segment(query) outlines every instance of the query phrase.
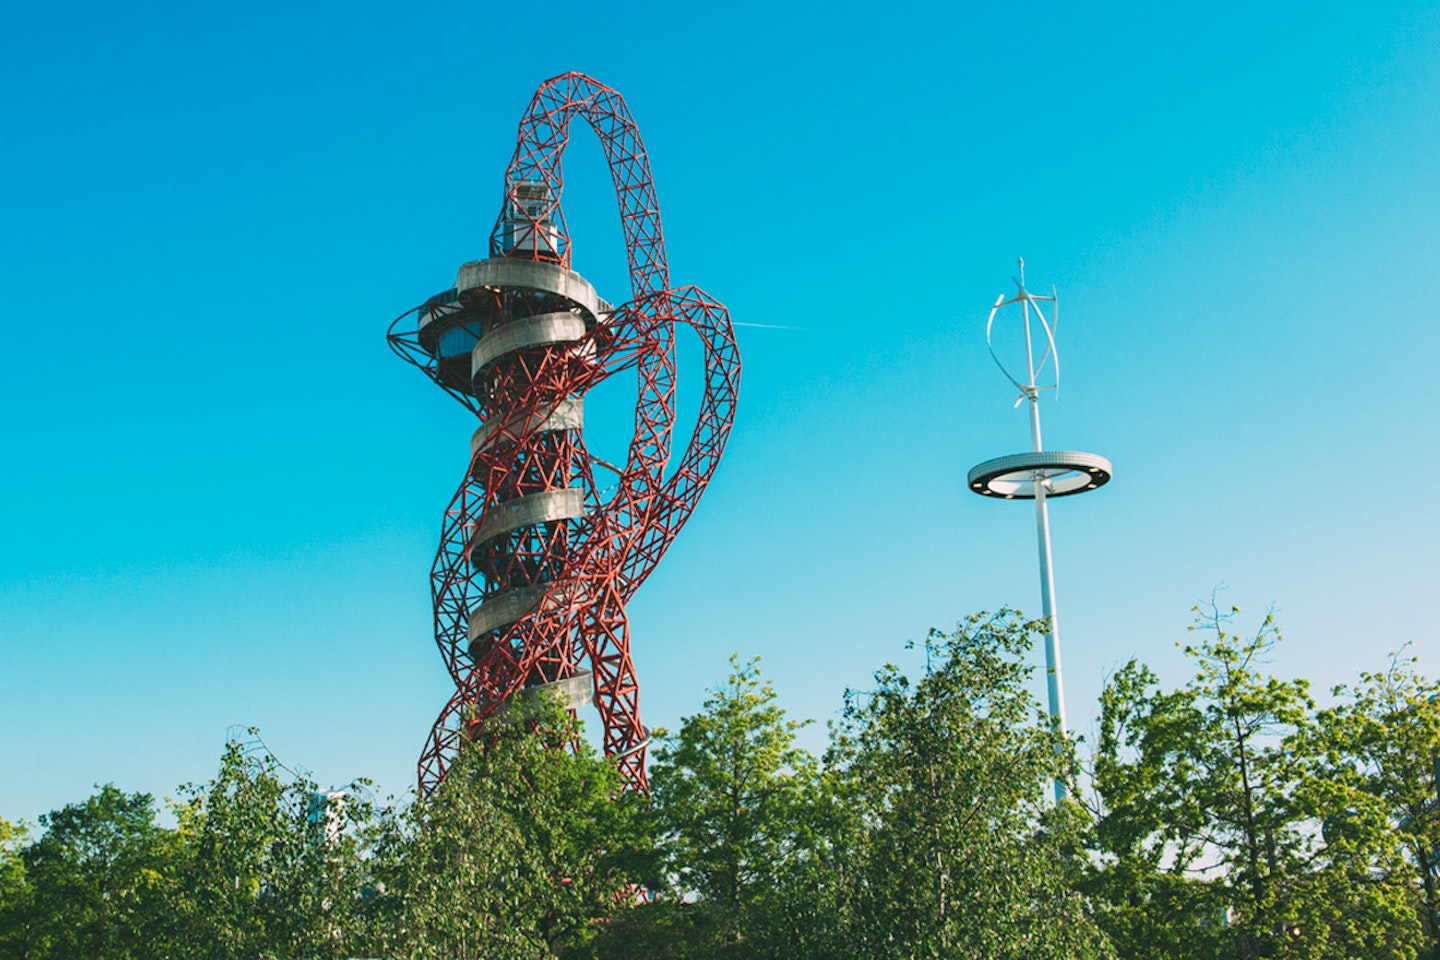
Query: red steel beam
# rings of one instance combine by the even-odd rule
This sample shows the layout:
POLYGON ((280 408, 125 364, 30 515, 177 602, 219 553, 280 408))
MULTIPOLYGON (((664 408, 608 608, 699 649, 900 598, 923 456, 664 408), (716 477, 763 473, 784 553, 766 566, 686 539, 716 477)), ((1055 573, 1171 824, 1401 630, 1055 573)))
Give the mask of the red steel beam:
POLYGON ((394 321, 387 337, 393 349, 475 413, 487 431, 447 509, 431 578, 436 640, 456 689, 432 728, 419 762, 419 788, 426 795, 437 787, 462 743, 505 702, 527 688, 573 681, 589 670, 605 748, 633 789, 647 792, 645 761, 648 733, 641 722, 638 681, 630 650, 626 604, 655 566, 692 512, 719 463, 733 420, 741 367, 733 330, 725 307, 695 287, 670 288, 658 206, 646 154, 636 126, 619 93, 580 73, 568 73, 541 84, 520 124, 517 147, 506 174, 504 198, 481 272, 500 260, 537 260, 552 277, 571 268, 571 246, 560 203, 563 187, 561 162, 572 119, 579 115, 599 136, 616 191, 629 265, 632 299, 610 311, 588 309, 582 296, 502 281, 446 291, 394 321), (580 424, 559 414, 612 374, 634 370, 638 386, 634 434, 613 490, 602 502, 580 424), (705 387, 697 423, 679 462, 670 470, 675 414, 675 325, 689 325, 703 343, 705 387), (524 606, 521 615, 472 637, 471 624, 490 625, 489 609, 509 603, 524 606), (506 337, 523 345, 478 365, 493 349, 472 350, 487 337, 506 337), (575 334, 532 334, 548 324, 575 334))

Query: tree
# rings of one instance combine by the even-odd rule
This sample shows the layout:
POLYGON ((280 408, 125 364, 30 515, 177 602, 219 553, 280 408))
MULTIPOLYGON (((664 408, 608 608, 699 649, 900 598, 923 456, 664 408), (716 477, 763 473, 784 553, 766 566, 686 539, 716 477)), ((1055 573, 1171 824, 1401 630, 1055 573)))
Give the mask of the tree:
POLYGON ((251 760, 240 741, 228 741, 217 776, 204 786, 187 786, 188 802, 175 808, 185 852, 184 882, 172 900, 172 943, 178 955, 214 957, 218 960, 273 954, 278 946, 267 921, 274 890, 272 851, 284 826, 279 812, 284 789, 274 770, 273 760, 251 760))
POLYGON ((1334 786, 1329 832, 1347 841, 1362 830, 1371 835, 1391 830, 1407 863, 1381 862, 1373 869, 1412 888, 1416 912, 1426 934, 1426 956, 1440 959, 1440 791, 1440 684, 1417 673, 1417 659, 1392 655, 1389 668, 1382 673, 1363 673, 1356 687, 1338 686, 1331 692, 1342 701, 1317 716, 1320 774, 1334 786))
POLYGON ((1111 679, 1102 695, 1101 734, 1094 761, 1093 786, 1098 799, 1092 842, 1095 864, 1085 885, 1099 907, 1099 919, 1123 955, 1139 957, 1413 957, 1414 925, 1395 921, 1404 915, 1404 892, 1376 871, 1389 857, 1384 831, 1348 802, 1334 782, 1315 775, 1317 735, 1306 681, 1271 678, 1260 669, 1280 635, 1271 616, 1249 637, 1227 629, 1235 610, 1223 614, 1213 605, 1196 619, 1202 641, 1184 649, 1198 668, 1193 680, 1177 691, 1161 691, 1153 673, 1133 660, 1111 679))
POLYGON ((10 908, 5 941, 13 956, 100 960, 149 957, 161 923, 163 896, 174 867, 173 852, 162 829, 156 824, 153 800, 147 793, 127 794, 107 784, 86 801, 40 816, 44 834, 19 853, 24 883, 19 903, 10 908))
POLYGON ((851 697, 826 762, 842 771, 844 802, 860 812, 862 832, 851 855, 856 864, 848 876, 848 955, 868 957, 1065 958, 1109 956, 1104 938, 1086 916, 1081 899, 1069 889, 1068 866, 1074 854, 1074 812, 1068 803, 1051 810, 1045 799, 1047 784, 1070 773, 1070 748, 1026 689, 1031 669, 1023 658, 1045 625, 1005 612, 969 617, 949 636, 933 630, 925 642, 927 670, 916 682, 891 665, 876 673, 877 688, 863 697, 851 697))
POLYGON ((217 776, 206 785, 187 787, 188 801, 176 806, 177 838, 183 854, 178 883, 168 900, 170 950, 179 957, 217 958, 350 956, 359 933, 359 903, 370 874, 359 828, 370 819, 372 807, 363 781, 339 791, 322 791, 310 779, 292 774, 282 779, 279 763, 267 751, 253 755, 241 741, 229 741, 217 776))
POLYGON ((711 691, 698 714, 683 718, 678 734, 660 734, 651 776, 654 793, 653 815, 669 878, 679 896, 696 896, 701 916, 682 926, 710 943, 706 950, 739 956, 760 948, 754 942, 788 867, 805 859, 815 840, 810 819, 818 785, 818 764, 813 756, 795 745, 795 733, 806 724, 787 719, 768 680, 761 678, 757 658, 743 664, 732 655, 730 675, 724 685, 711 691))
POLYGON ((0 817, 0 957, 24 958, 31 955, 30 922, 32 918, 31 891, 26 878, 20 851, 28 834, 23 823, 15 824, 0 817))
POLYGON ((544 698, 524 710, 513 708, 494 718, 457 758, 435 796, 415 801, 406 810, 381 817, 371 831, 376 896, 369 908, 370 950, 389 957, 485 957, 489 960, 525 960, 554 957, 588 942, 634 886, 645 867, 646 842, 637 815, 638 798, 625 794, 616 768, 584 743, 578 722, 557 702, 544 698))

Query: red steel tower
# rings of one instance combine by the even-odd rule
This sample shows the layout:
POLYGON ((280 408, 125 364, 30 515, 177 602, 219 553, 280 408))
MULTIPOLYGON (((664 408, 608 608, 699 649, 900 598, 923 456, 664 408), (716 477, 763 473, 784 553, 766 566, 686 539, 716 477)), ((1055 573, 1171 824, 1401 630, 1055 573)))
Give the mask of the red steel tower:
POLYGON ((635 790, 646 791, 645 757, 649 736, 641 721, 638 682, 630 651, 625 604, 652 570, 695 507, 718 463, 732 423, 741 364, 726 308, 695 287, 671 289, 654 186, 639 132, 619 93, 582 74, 568 73, 542 83, 522 120, 487 258, 462 265, 455 285, 395 320, 387 337, 393 349, 478 416, 465 476, 449 505, 431 575, 436 640, 457 688, 435 722, 419 762, 419 790, 427 795, 439 784, 463 739, 508 699, 538 688, 555 691, 574 708, 593 700, 603 722, 603 747, 635 790), (563 214, 561 157, 577 114, 600 138, 617 194, 631 280, 630 301, 612 307, 571 266, 571 247, 563 214), (624 466, 611 465, 588 453, 583 437, 585 392, 611 375, 632 369, 639 383, 634 432, 624 466), (674 343, 677 323, 691 326, 704 346, 705 388, 697 423, 678 464, 671 464, 676 369, 674 343))

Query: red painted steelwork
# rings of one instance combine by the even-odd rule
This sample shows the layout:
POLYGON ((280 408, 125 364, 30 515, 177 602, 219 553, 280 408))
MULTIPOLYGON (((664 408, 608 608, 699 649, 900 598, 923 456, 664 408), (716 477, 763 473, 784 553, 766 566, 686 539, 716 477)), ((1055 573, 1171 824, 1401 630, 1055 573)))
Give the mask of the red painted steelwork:
POLYGON ((447 510, 432 577, 436 639, 457 688, 433 727, 419 762, 419 789, 426 795, 437 787, 461 743, 506 700, 523 689, 574 678, 590 670, 605 748, 634 790, 647 791, 645 754, 648 736, 640 717, 638 681, 630 653, 625 605, 654 567, 694 508, 719 462, 733 419, 741 364, 726 308, 695 287, 670 288, 657 202, 643 144, 620 94, 579 73, 567 73, 541 85, 519 127, 518 146, 507 171, 505 200, 490 241, 491 260, 536 260, 569 270, 572 252, 561 208, 561 160, 573 118, 580 115, 598 134, 616 187, 631 277, 631 301, 593 314, 580 297, 527 285, 494 283, 447 291, 394 321, 388 337, 392 348, 474 412, 487 429, 447 510), (602 501, 579 424, 557 412, 607 377, 633 368, 639 382, 634 435, 613 493, 602 501), (669 470, 675 415, 675 324, 691 326, 704 346, 705 389, 695 429, 678 463, 669 470), (470 347, 515 322, 575 324, 584 321, 584 335, 513 349, 473 370, 470 347), (507 530, 519 500, 580 497, 584 506, 507 530), (518 604, 524 614, 471 637, 471 619, 486 601, 518 604))

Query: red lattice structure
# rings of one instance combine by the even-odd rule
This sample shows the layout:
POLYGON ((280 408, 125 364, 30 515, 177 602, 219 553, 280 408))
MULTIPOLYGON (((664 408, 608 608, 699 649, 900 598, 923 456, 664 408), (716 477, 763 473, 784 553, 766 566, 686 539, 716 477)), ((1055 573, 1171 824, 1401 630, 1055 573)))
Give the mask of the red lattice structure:
POLYGON ((569 73, 543 83, 523 117, 487 259, 463 264, 456 285, 394 321, 387 336, 393 349, 478 416, 468 469, 446 512, 432 577, 436 640, 457 688, 437 719, 419 761, 419 791, 426 796, 439 784, 461 743, 508 700, 540 687, 560 694, 574 708, 593 700, 603 722, 603 746, 634 790, 645 792, 647 732, 641 721, 638 681, 630 650, 626 603, 645 580, 694 509, 717 466, 732 424, 741 365, 726 308, 694 286, 671 289, 655 192, 639 132, 619 93, 580 73, 569 73), (599 135, 616 190, 628 259, 632 298, 619 307, 610 306, 571 267, 571 247, 563 214, 561 158, 577 115, 599 135), (583 437, 585 392, 614 374, 633 370, 639 382, 634 431, 625 465, 612 466, 587 452, 583 437), (675 410, 675 339, 677 323, 696 331, 704 349, 705 389, 696 425, 678 464, 671 463, 675 410))

